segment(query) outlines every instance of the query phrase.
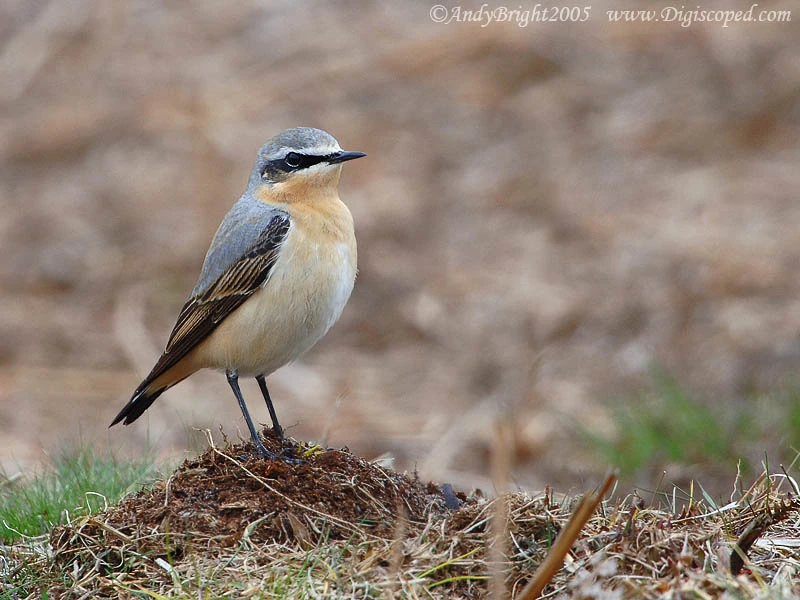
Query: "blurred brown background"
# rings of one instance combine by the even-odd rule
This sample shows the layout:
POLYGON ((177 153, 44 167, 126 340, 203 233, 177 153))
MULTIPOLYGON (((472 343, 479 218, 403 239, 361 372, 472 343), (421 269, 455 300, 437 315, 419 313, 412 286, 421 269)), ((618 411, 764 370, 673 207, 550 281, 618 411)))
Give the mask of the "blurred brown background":
MULTIPOLYGON (((365 151, 369 158, 345 166, 340 191, 356 218, 361 274, 343 319, 312 352, 270 378, 277 409, 290 435, 348 447, 370 458, 390 451, 399 467, 464 486, 487 485, 488 461, 497 415, 511 415, 515 428, 515 478, 522 485, 581 489, 607 467, 575 434, 583 428, 614 438, 614 398, 648 386, 653 365, 665 369, 721 413, 749 401, 749 394, 792 382, 800 357, 800 244, 800 38, 796 22, 731 24, 609 23, 605 10, 628 7, 618 2, 594 2, 586 23, 434 23, 428 14, 434 2, 195 2, 5 0, 0 9, 0 457, 7 472, 33 464, 68 439, 98 440, 135 453, 147 439, 164 450, 183 451, 196 426, 235 437, 246 430, 224 376, 202 372, 167 393, 134 427, 105 429, 157 357, 197 273, 216 225, 243 189, 259 144, 286 127, 308 125, 328 129, 346 149, 365 151)), ((254 382, 244 383, 244 394, 259 421, 269 420, 254 382)), ((794 2, 764 2, 758 8, 793 9, 794 2)), ((731 8, 731 2, 708 2, 702 8, 731 8)), ((779 449, 798 441, 776 439, 779 449)))

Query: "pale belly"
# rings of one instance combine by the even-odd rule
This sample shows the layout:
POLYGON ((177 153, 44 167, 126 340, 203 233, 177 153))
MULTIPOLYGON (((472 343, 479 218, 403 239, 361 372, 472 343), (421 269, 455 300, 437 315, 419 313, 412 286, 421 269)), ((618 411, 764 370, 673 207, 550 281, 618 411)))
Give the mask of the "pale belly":
POLYGON ((327 255, 323 255, 319 249, 302 245, 293 253, 283 251, 265 285, 251 296, 235 311, 225 319, 196 351, 195 364, 199 367, 222 369, 237 369, 242 376, 269 374, 300 356, 318 342, 339 318, 352 292, 356 273, 356 259, 354 250, 341 242, 332 246, 327 255))

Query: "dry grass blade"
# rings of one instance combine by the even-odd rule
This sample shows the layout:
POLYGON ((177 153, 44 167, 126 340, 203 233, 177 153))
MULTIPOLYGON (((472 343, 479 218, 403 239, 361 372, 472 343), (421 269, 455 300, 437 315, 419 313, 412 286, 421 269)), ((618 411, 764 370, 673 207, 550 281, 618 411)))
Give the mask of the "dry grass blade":
POLYGON ((491 522, 489 552, 489 596, 491 600, 503 600, 508 596, 505 584, 506 558, 506 541, 508 529, 508 499, 506 495, 510 478, 511 460, 511 441, 512 429, 508 415, 502 415, 496 422, 492 456, 492 476, 498 497, 494 500, 491 522))
POLYGON ((601 501, 610 490, 616 480, 614 473, 608 475, 600 489, 586 493, 577 506, 567 524, 562 530, 544 561, 539 567, 531 580, 518 596, 518 600, 533 600, 540 597, 544 589, 548 585, 562 565, 565 557, 587 523, 597 509, 601 501))

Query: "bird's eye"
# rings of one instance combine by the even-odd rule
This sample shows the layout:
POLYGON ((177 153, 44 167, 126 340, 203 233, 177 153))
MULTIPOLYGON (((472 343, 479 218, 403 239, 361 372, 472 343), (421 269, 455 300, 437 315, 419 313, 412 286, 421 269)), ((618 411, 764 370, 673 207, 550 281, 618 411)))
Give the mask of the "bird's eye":
POLYGON ((301 165, 302 159, 301 155, 294 152, 289 152, 284 159, 287 166, 291 168, 297 168, 301 165))

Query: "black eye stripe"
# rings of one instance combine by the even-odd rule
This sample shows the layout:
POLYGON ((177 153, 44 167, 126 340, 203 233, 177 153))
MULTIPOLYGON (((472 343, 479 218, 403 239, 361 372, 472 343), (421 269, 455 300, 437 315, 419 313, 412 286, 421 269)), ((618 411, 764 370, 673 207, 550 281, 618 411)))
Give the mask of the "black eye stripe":
POLYGON ((307 155, 291 152, 284 158, 270 161, 269 164, 274 168, 284 172, 291 172, 301 170, 323 162, 329 159, 330 155, 321 156, 317 155, 307 155))

